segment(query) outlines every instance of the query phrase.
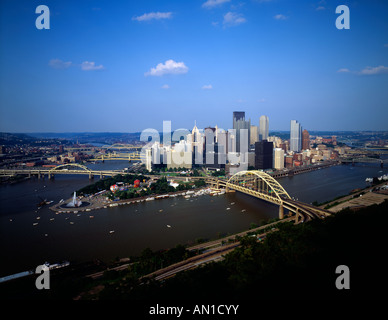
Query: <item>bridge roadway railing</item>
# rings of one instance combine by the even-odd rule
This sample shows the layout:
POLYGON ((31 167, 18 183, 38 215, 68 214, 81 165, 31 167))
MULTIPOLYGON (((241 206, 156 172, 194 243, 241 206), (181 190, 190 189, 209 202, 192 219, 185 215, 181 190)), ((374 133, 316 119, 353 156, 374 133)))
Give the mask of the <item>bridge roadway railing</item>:
MULTIPOLYGON (((298 201, 292 199, 287 197, 275 197, 273 192, 269 193, 265 192, 244 187, 233 183, 229 183, 225 180, 218 179, 214 178, 210 178, 206 181, 218 188, 223 187, 227 189, 231 189, 253 196, 262 200, 270 202, 274 204, 279 205, 279 215, 281 219, 282 213, 284 208, 295 214, 296 220, 298 222, 308 221, 312 219, 328 217, 331 213, 324 209, 315 207, 315 206, 298 201)), ((253 180, 250 177, 247 181, 253 180)))
POLYGON ((89 175, 109 176, 113 176, 119 174, 124 174, 125 172, 118 170, 105 171, 83 170, 61 170, 39 169, 0 169, 0 176, 8 176, 19 175, 36 175, 40 176, 47 175, 52 176, 58 174, 62 174, 85 175, 89 175))

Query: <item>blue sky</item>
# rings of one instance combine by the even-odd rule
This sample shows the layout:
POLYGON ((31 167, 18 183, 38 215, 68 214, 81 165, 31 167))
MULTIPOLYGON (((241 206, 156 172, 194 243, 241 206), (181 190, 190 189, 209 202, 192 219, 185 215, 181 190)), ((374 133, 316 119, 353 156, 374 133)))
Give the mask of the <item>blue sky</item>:
POLYGON ((291 120, 296 118, 307 130, 388 130, 388 2, 379 0, 363 1, 216 0, 174 1, 36 1, 5 0, 0 2, 0 131, 13 132, 106 132, 136 132, 150 127, 161 131, 163 120, 172 120, 172 129, 193 127, 195 119, 199 128, 217 125, 225 129, 232 128, 232 111, 244 111, 253 124, 258 125, 260 115, 268 115, 270 130, 289 130, 291 120), (42 3, 50 8, 50 30, 37 30, 35 8, 42 3), (338 30, 335 26, 337 6, 344 4, 350 8, 350 30, 338 30))

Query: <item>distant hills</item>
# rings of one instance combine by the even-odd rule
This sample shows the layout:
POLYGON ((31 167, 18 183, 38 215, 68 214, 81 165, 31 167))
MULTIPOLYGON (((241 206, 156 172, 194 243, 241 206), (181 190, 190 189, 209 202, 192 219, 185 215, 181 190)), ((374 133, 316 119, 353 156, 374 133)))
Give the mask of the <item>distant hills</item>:
MULTIPOLYGON (((0 145, 31 144, 38 144, 42 145, 55 143, 59 144, 78 143, 82 144, 89 143, 111 144, 116 143, 131 143, 140 141, 141 132, 128 133, 122 132, 58 132, 60 133, 50 132, 22 133, 10 133, 0 132, 0 145)), ((310 135, 317 136, 335 136, 350 139, 356 139, 362 141, 380 139, 388 139, 388 131, 309 131, 310 135)), ((270 131, 270 135, 279 137, 283 139, 289 139, 289 131, 270 131)), ((162 136, 159 137, 162 141, 162 136)))

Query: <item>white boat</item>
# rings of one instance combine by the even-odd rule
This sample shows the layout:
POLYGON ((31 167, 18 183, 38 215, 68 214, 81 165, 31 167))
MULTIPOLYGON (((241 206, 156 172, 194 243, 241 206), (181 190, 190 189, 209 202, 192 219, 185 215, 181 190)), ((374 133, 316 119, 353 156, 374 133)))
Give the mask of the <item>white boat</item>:
POLYGON ((115 232, 116 231, 112 230, 108 232, 111 234, 115 232))
POLYGON ((167 225, 168 228, 171 228, 171 225, 167 225))
POLYGON ((37 221, 36 223, 33 223, 33 227, 34 226, 38 225, 37 221))
POLYGON ((246 210, 244 209, 240 212, 246 212, 246 210))
POLYGON ((150 197, 145 199, 147 200, 145 201, 151 201, 156 199, 154 197, 150 197))
POLYGON ((229 206, 227 209, 226 207, 226 210, 230 210, 229 206))

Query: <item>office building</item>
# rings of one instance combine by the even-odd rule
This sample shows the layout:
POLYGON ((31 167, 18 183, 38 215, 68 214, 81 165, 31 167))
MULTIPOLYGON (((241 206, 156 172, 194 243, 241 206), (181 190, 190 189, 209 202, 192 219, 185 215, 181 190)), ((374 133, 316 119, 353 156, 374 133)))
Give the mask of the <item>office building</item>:
POLYGON ((251 125, 250 130, 250 145, 254 145, 255 143, 259 141, 259 127, 254 125, 251 125))
POLYGON ((273 151, 273 168, 280 170, 284 168, 284 150, 281 148, 274 148, 273 151))
POLYGON ((310 137, 309 133, 305 128, 302 133, 302 150, 305 150, 310 149, 310 137))
POLYGON ((259 141, 266 140, 268 140, 269 132, 269 120, 267 116, 263 115, 262 115, 259 120, 259 141))
POLYGON ((236 151, 239 152, 242 150, 244 151, 244 150, 248 151, 248 147, 250 143, 250 119, 249 121, 245 121, 245 112, 238 111, 234 111, 236 112, 233 112, 233 129, 235 129, 236 147, 236 151), (241 147, 241 143, 247 144, 241 148, 241 147))
POLYGON ((264 140, 255 143, 255 169, 271 169, 273 165, 273 143, 266 140, 264 140))
POLYGON ((294 152, 300 152, 302 147, 302 128, 300 124, 295 120, 291 120, 290 135, 290 150, 294 152))

